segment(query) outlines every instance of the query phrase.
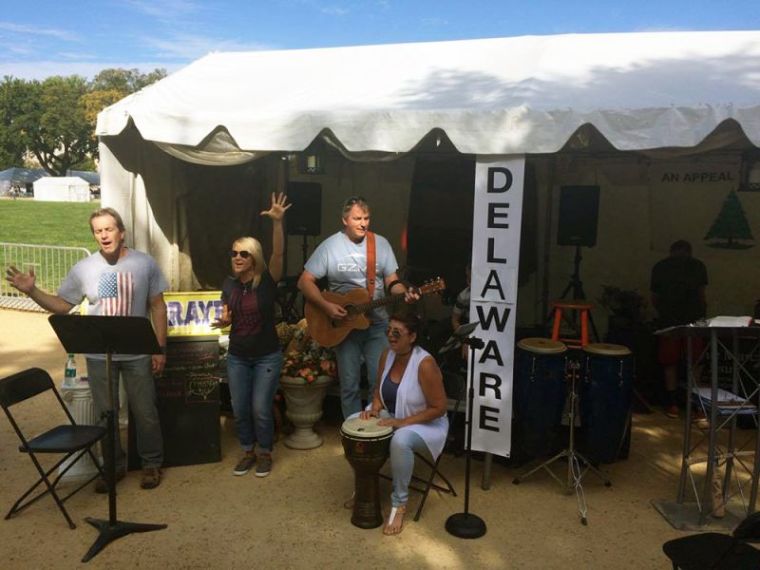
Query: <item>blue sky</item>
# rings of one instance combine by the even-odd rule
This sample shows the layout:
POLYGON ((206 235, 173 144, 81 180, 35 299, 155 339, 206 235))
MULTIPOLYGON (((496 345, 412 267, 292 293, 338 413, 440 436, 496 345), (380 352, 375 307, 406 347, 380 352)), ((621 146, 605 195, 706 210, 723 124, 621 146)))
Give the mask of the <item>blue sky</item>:
POLYGON ((284 49, 545 34, 677 30, 736 30, 760 28, 759 0, 671 0, 627 2, 596 0, 536 0, 519 2, 483 0, 456 1, 444 0, 243 0, 238 1, 162 0, 6 0, 0 15, 0 74, 26 78, 43 78, 50 75, 80 74, 89 77, 107 67, 138 68, 145 72, 159 66, 172 71, 212 51, 284 49))

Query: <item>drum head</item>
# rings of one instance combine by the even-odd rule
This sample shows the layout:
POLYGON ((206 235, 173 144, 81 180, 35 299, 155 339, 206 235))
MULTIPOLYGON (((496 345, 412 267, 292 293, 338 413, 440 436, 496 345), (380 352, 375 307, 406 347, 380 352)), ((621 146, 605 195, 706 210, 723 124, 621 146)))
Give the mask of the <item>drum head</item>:
POLYGON ((526 338, 521 340, 517 344, 518 347, 529 352, 540 354, 559 354, 565 352, 567 349, 566 345, 562 342, 544 338, 526 338))
POLYGON ((392 426, 383 426, 377 425, 381 418, 370 418, 366 420, 357 417, 345 420, 342 425, 341 431, 348 436, 357 438, 368 439, 382 438, 392 433, 392 426))
POLYGON ((591 343, 582 348, 587 353, 606 356, 626 356, 632 354, 630 350, 626 346, 606 343, 591 343))

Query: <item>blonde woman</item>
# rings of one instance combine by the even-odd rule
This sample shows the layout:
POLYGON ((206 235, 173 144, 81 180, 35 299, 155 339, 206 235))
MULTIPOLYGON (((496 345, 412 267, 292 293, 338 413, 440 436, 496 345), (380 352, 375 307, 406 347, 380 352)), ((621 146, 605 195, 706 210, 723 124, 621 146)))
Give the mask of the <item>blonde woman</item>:
POLYGON ((230 252, 232 275, 225 280, 222 290, 223 316, 214 325, 221 327, 231 325, 227 370, 236 430, 244 454, 232 472, 238 476, 245 475, 255 466, 255 475, 260 478, 269 475, 272 467, 272 452, 274 429, 273 402, 278 383, 283 360, 275 328, 275 304, 277 284, 282 275, 283 265, 284 239, 282 223, 286 210, 290 207, 284 194, 272 195, 271 208, 260 213, 270 218, 273 224, 272 245, 273 250, 268 266, 264 259, 261 243, 251 237, 242 237, 234 241, 230 252))

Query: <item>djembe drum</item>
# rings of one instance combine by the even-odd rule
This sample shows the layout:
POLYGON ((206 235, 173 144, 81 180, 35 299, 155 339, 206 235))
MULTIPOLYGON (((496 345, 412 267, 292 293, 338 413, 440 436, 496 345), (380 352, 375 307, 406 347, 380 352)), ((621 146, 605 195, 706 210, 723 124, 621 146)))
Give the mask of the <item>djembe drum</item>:
POLYGON ((355 526, 366 529, 379 527, 383 522, 379 494, 379 472, 389 455, 390 442, 393 432, 391 426, 378 426, 379 418, 362 419, 358 417, 345 420, 340 431, 346 458, 353 468, 355 475, 355 498, 351 521, 355 526))

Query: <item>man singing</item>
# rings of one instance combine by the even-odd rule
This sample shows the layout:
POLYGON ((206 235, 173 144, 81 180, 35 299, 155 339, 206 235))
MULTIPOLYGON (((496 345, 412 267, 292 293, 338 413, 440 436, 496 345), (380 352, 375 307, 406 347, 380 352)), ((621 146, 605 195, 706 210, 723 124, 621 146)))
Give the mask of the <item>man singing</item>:
MULTIPOLYGON (((124 246, 125 228, 121 216, 112 208, 102 208, 92 213, 89 220, 92 233, 101 251, 77 263, 70 271, 56 294, 47 293, 36 287, 35 272, 24 273, 11 266, 6 270, 6 279, 15 288, 31 297, 37 304, 49 311, 59 314, 66 314, 86 296, 89 315, 150 317, 159 343, 165 353, 158 355, 113 355, 111 376, 116 394, 120 373, 123 377, 130 410, 136 424, 137 448, 143 467, 141 485, 142 489, 152 489, 160 485, 163 459, 163 443, 156 403, 156 395, 153 375, 161 373, 164 367, 167 327, 167 316, 163 293, 169 285, 151 256, 124 246)), ((109 407, 104 354, 87 354, 88 374, 96 417, 102 417, 109 407)), ((116 444, 116 481, 121 479, 126 475, 125 455, 117 437, 116 444)), ((107 482, 99 479, 96 483, 96 492, 107 492, 107 482)))

